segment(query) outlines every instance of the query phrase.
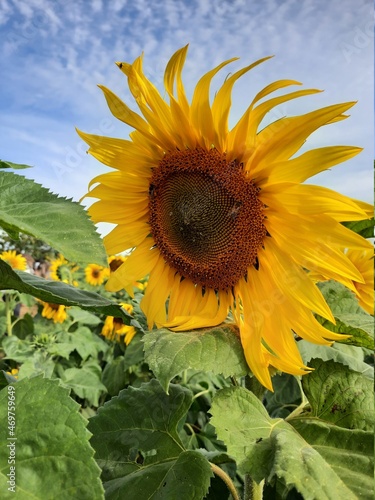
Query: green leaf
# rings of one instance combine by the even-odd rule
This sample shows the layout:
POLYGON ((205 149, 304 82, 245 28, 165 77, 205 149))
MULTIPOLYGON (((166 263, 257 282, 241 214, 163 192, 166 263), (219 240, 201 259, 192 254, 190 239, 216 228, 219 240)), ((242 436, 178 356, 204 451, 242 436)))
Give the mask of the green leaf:
POLYGON ((242 376, 248 373, 248 367, 244 356, 243 349, 235 328, 228 324, 224 324, 217 327, 186 332, 175 332, 165 329, 153 331, 144 335, 145 351, 145 359, 165 390, 168 391, 169 381, 184 370, 189 368, 198 369, 226 376, 242 376))
POLYGON ((343 225, 358 234, 365 238, 373 238, 374 236, 374 218, 370 219, 367 219, 359 221, 343 222, 342 223, 343 225))
POLYGON ((6 355, 6 359, 8 358, 20 363, 25 362, 29 357, 33 355, 34 351, 30 343, 20 339, 14 335, 10 337, 5 337, 2 341, 2 347, 4 350, 6 355))
POLYGON ((94 313, 117 317, 122 319, 125 324, 130 324, 133 318, 119 305, 95 293, 80 289, 55 280, 49 280, 21 271, 15 271, 4 261, 0 260, 0 290, 5 290, 12 289, 29 294, 46 302, 71 306, 78 306, 83 309, 94 313))
POLYGON ((136 334, 129 345, 126 348, 124 358, 124 370, 128 369, 132 366, 136 365, 140 363, 144 360, 144 354, 143 349, 144 345, 142 341, 142 337, 140 334, 136 334))
POLYGON ((102 476, 106 492, 106 500, 122 498, 129 500, 137 500, 141 498, 175 498, 181 500, 201 500, 207 492, 211 475, 211 470, 208 462, 200 453, 193 451, 185 451, 178 434, 178 425, 186 415, 192 401, 192 393, 181 386, 171 384, 169 396, 165 393, 159 383, 154 379, 138 388, 128 387, 98 410, 98 414, 90 419, 89 429, 93 434, 91 442, 96 452, 96 458, 103 471, 102 476))
POLYGON ((78 353, 85 362, 90 356, 96 358, 99 352, 106 352, 108 349, 108 345, 87 327, 83 326, 72 332, 63 332, 59 335, 59 339, 67 343, 70 343, 73 347, 78 353))
POLYGON ((87 311, 77 308, 73 308, 69 310, 69 315, 76 321, 83 324, 91 326, 97 326, 100 322, 101 324, 101 319, 99 318, 95 315, 87 311))
POLYGON ((373 383, 369 379, 341 364, 333 361, 323 361, 319 359, 312 359, 309 363, 310 367, 314 368, 313 372, 302 378, 302 385, 305 393, 311 405, 311 415, 321 419, 349 429, 374 430, 374 412, 373 383))
POLYGON ((361 314, 359 315, 370 316, 359 305, 358 301, 353 292, 340 283, 332 280, 318 283, 318 286, 330 308, 334 316, 340 319, 342 314, 350 314, 354 315, 361 314))
POLYGON ((7 232, 9 228, 12 234, 20 232, 31 235, 45 242, 63 254, 68 260, 82 264, 97 263, 103 265, 107 265, 106 253, 101 239, 83 207, 76 202, 56 195, 40 185, 22 176, 9 172, 0 171, 0 224, 7 232))
MULTIPOLYGON (((374 496, 374 482, 373 478, 374 466, 374 438, 373 431, 351 430, 346 429, 327 423, 322 422, 316 419, 304 418, 297 418, 289 421, 300 434, 323 458, 336 474, 340 477, 342 481, 353 494, 355 499, 369 500, 373 500, 374 496)), ((353 497, 342 496, 341 498, 337 493, 335 499, 343 498, 347 499, 353 497)), ((332 493, 335 493, 332 485, 332 493)))
POLYGON ((103 490, 99 477, 100 472, 93 457, 94 452, 88 442, 89 434, 86 428, 86 421, 79 413, 79 405, 70 398, 67 390, 59 386, 56 381, 36 377, 30 380, 26 379, 0 391, 0 440, 5 445, 0 448, 0 487, 3 500, 31 500, 50 500, 60 498, 75 498, 85 500, 98 500, 103 498, 103 490), (10 394, 15 394, 15 440, 10 439, 8 424, 8 403, 10 394), (15 443, 16 493, 9 491, 8 475, 10 471, 11 443, 15 443), (10 389, 14 386, 15 392, 10 389))
POLYGON ((341 319, 335 317, 336 323, 335 325, 325 318, 317 317, 317 320, 327 329, 336 333, 351 335, 351 338, 340 340, 340 343, 343 343, 360 347, 364 347, 371 350, 374 350, 373 325, 374 322, 372 316, 361 314, 352 314, 341 314, 341 319))
POLYGON ((106 365, 103 371, 102 376, 102 383, 105 385, 108 392, 112 397, 118 394, 120 390, 124 389, 126 384, 126 380, 124 364, 124 356, 119 356, 106 365))
POLYGON ((282 479, 288 489, 295 487, 301 494, 305 500, 336 500, 340 498, 347 500, 355 500, 357 497, 339 476, 324 457, 301 437, 290 424, 281 419, 273 419, 269 417, 264 407, 254 394, 241 387, 224 388, 217 393, 212 405, 211 412, 213 416, 212 421, 216 428, 218 437, 226 443, 229 453, 237 462, 241 472, 250 474, 255 481, 260 482, 264 477, 270 483, 274 482, 277 478, 282 479))
POLYGON ((374 379, 374 369, 363 361, 364 357, 362 349, 358 347, 337 343, 332 346, 319 345, 313 344, 304 340, 298 341, 298 347, 305 365, 313 358, 320 358, 324 361, 332 360, 344 364, 354 371, 358 372, 370 379, 374 379))
POLYGON ((0 161, 0 168, 6 168, 19 169, 23 169, 32 168, 31 166, 23 164, 17 164, 12 162, 1 160, 0 161))
POLYGON ((69 368, 64 371, 61 377, 61 381, 65 387, 71 388, 77 396, 83 399, 87 399, 90 404, 95 407, 99 406, 99 397, 103 394, 107 392, 106 388, 101 381, 101 369, 95 360, 93 360, 86 363, 80 368, 69 368))
POLYGON ((42 374, 46 378, 52 378, 55 366, 53 359, 44 352, 35 351, 32 356, 25 360, 22 364, 19 369, 18 378, 20 380, 29 377, 34 377, 42 374))
POLYGON ((21 339, 24 339, 29 335, 34 333, 34 321, 31 315, 29 314, 25 314, 22 319, 18 319, 18 321, 13 324, 12 333, 21 339))

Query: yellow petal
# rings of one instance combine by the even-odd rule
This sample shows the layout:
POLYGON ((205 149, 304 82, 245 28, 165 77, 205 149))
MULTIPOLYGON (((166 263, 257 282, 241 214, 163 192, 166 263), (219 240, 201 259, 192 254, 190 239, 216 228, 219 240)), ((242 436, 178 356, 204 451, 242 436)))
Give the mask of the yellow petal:
POLYGON ((135 250, 128 256, 126 261, 114 272, 110 276, 106 285, 106 290, 113 292, 119 291, 130 284, 133 284, 134 282, 143 278, 151 272, 156 264, 159 256, 159 252, 156 248, 152 248, 153 244, 153 240, 150 238, 146 238, 146 240, 139 244, 135 250))

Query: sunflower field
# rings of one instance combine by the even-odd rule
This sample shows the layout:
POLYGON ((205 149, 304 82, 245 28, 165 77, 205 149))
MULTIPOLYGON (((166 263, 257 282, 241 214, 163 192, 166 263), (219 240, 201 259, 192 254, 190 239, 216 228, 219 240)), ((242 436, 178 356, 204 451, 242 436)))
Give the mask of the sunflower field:
POLYGON ((142 57, 130 63, 117 63, 143 116, 137 114, 109 90, 101 86, 112 114, 135 129, 127 141, 77 132, 89 146, 89 153, 113 170, 92 179, 87 196, 97 198, 87 211, 80 203, 58 196, 18 172, 28 166, 0 161, 0 498, 23 500, 116 500, 241 500, 349 500, 373 498, 374 403, 373 276, 373 206, 303 181, 361 152, 355 146, 333 146, 297 153, 311 133, 323 125, 336 125, 354 103, 335 104, 300 116, 287 117, 260 129, 263 118, 277 104, 318 92, 313 89, 299 90, 265 100, 271 93, 299 82, 280 79, 259 92, 232 130, 228 125, 233 83, 265 58, 227 77, 210 103, 210 81, 230 60, 209 71, 198 81, 191 103, 186 98, 181 75, 187 51, 187 46, 174 53, 165 70, 164 83, 168 104, 142 71, 142 57), (115 226, 102 240, 93 223, 110 223, 115 226))

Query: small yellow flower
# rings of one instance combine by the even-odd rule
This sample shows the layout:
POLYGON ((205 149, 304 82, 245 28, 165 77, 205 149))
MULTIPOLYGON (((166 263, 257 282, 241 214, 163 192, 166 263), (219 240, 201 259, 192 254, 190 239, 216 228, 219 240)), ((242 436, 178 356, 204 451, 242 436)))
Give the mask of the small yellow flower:
POLYGON ((23 255, 19 254, 14 250, 10 251, 5 251, 0 254, 0 258, 5 261, 14 269, 21 270, 23 271, 27 269, 27 263, 26 259, 23 255))
POLYGON ((66 310, 66 306, 52 303, 41 302, 45 305, 44 306, 42 312, 42 316, 48 319, 53 319, 54 323, 62 323, 66 320, 67 316, 66 310))
POLYGON ((52 261, 49 270, 50 278, 58 281, 62 280, 61 269, 62 266, 67 266, 68 262, 61 254, 60 256, 52 261))
POLYGON ((98 286, 102 284, 107 276, 109 275, 109 269, 99 265, 95 264, 89 264, 85 269, 85 276, 86 282, 93 286, 98 286))
POLYGON ((14 368, 12 369, 10 370, 12 371, 8 371, 6 372, 7 374, 12 376, 17 379, 18 377, 19 370, 15 368, 14 368))

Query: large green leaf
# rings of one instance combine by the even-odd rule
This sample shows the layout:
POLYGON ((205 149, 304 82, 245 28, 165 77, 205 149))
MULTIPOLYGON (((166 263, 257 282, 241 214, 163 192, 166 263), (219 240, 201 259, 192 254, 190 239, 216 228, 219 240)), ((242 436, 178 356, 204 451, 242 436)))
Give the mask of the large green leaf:
POLYGON ((40 377, 28 378, 14 384, 15 394, 15 424, 14 437, 9 434, 13 431, 8 428, 8 400, 10 402, 11 386, 6 387, 0 391, 0 440, 3 445, 0 449, 0 479, 1 499, 31 500, 45 500, 75 498, 83 500, 98 500, 104 497, 103 490, 99 477, 100 471, 93 457, 94 452, 88 441, 90 435, 86 428, 86 421, 79 413, 79 405, 70 398, 67 390, 59 386, 58 382, 40 377), (16 494, 9 490, 9 479, 10 467, 9 460, 12 456, 11 442, 15 447, 16 494))
POLYGON ((216 327, 186 332, 173 332, 166 329, 162 329, 148 333, 144 337, 145 349, 145 359, 165 390, 167 391, 170 380, 187 368, 199 369, 226 376, 242 376, 249 372, 239 337, 234 326, 227 324, 223 324, 216 327))
POLYGON ((63 254, 68 260, 82 264, 95 263, 107 265, 106 253, 101 239, 83 207, 76 202, 56 195, 33 181, 11 172, 0 171, 0 225, 13 236, 19 232, 29 234, 45 242, 63 254))
MULTIPOLYGON (((240 471, 250 474, 253 479, 259 482, 264 478, 271 484, 278 478, 282 480, 289 489, 293 487, 299 491, 305 500, 336 500, 341 497, 347 500, 355 500, 357 481, 348 479, 344 480, 337 471, 338 465, 335 444, 328 444, 325 456, 312 446, 287 422, 281 419, 272 419, 256 396, 242 387, 233 387, 220 390, 214 399, 211 410, 213 416, 211 422, 216 428, 218 438, 226 443, 229 454, 237 461, 240 471), (334 465, 329 458, 331 453, 335 455, 334 465)), ((364 459, 369 461, 368 448, 357 458, 358 447, 356 442, 343 439, 342 445, 347 451, 342 461, 342 468, 349 468, 348 455, 353 451, 351 458, 358 468, 364 459)), ((352 431, 336 427, 334 428, 345 437, 349 433, 364 435, 364 431, 352 431)))
POLYGON ((122 318, 125 324, 132 324, 133 319, 127 312, 118 305, 107 299, 95 293, 80 289, 55 280, 48 280, 25 272, 13 270, 6 262, 0 259, 0 290, 14 289, 20 292, 28 294, 38 298, 42 301, 69 306, 78 306, 81 308, 95 313, 122 318))
POLYGON ((331 360, 325 362, 320 359, 312 359, 308 365, 315 369, 312 373, 302 378, 302 385, 305 393, 311 405, 311 415, 321 419, 349 429, 353 428, 370 431, 374 430, 374 409, 373 382, 359 373, 351 370, 346 366, 331 360))
MULTIPOLYGON (((374 496, 374 481, 373 477, 374 469, 374 438, 373 431, 354 430, 350 430, 339 427, 329 423, 322 422, 317 419, 303 418, 297 418, 290 421, 293 426, 308 443, 318 452, 345 484, 354 494, 356 499, 369 500, 373 500, 374 496)), ((350 497, 336 495, 336 499, 343 498, 345 500, 350 497)))
POLYGON ((91 442, 96 452, 96 458, 103 471, 102 476, 108 500, 123 498, 129 500, 167 498, 183 500, 201 500, 207 492, 211 475, 209 462, 198 452, 185 450, 179 437, 177 427, 186 414, 192 402, 192 394, 185 388, 175 385, 170 385, 170 395, 166 394, 156 379, 138 388, 128 387, 98 410, 98 414, 90 419, 89 428, 93 434, 91 442))

